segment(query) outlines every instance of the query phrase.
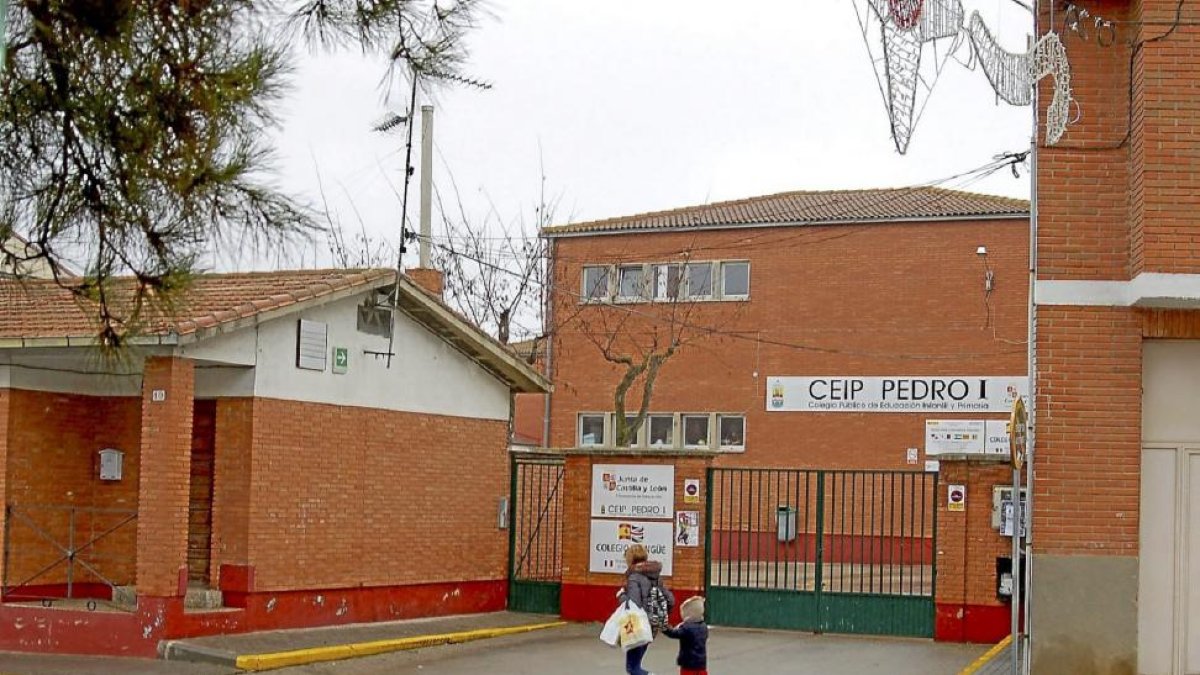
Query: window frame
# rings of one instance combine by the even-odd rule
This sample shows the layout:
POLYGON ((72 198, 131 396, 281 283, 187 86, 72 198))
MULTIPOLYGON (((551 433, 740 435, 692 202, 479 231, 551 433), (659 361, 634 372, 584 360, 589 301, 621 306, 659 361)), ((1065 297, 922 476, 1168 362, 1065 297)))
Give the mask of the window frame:
POLYGON ((681 447, 685 449, 711 449, 713 441, 712 433, 713 431, 713 415, 710 413, 682 413, 680 416, 680 430, 681 428, 680 441, 681 447), (689 419, 704 419, 706 423, 706 441, 702 444, 692 444, 687 441, 687 423, 689 419))
POLYGON ((620 264, 615 266, 614 285, 613 296, 615 301, 627 303, 634 302, 646 302, 649 298, 649 286, 647 280, 647 265, 643 264, 620 264), (626 270, 638 270, 641 276, 638 293, 634 295, 625 295, 623 292, 623 276, 626 270))
MULTIPOLYGON (((612 446, 620 448, 639 448, 644 446, 646 426, 644 422, 628 445, 622 446, 616 445, 615 431, 616 427, 615 422, 616 417, 615 413, 609 413, 608 418, 610 423, 609 428, 609 433, 612 438, 612 446)), ((636 414, 631 415, 627 413, 625 416, 628 424, 632 420, 636 419, 636 414)))
POLYGON ((727 452, 744 452, 746 448, 747 425, 745 413, 716 413, 714 423, 716 430, 716 440, 718 449, 727 452), (736 418, 741 420, 741 445, 728 445, 724 443, 721 432, 721 421, 726 418, 736 418))
POLYGON ((580 302, 592 304, 610 302, 613 295, 613 265, 583 265, 581 271, 580 302), (599 295, 593 296, 588 293, 589 288, 587 278, 588 270, 604 270, 605 280, 605 287, 599 295))
MULTIPOLYGON (((688 299, 686 295, 687 278, 686 273, 686 262, 667 262, 665 263, 655 263, 651 265, 652 273, 650 295, 653 302, 667 303, 684 301, 688 299), (676 283, 676 293, 674 297, 669 294, 659 295, 659 283, 658 274, 660 270, 674 268, 679 269, 679 277, 676 283)), ((669 278, 666 283, 666 287, 669 291, 669 278)))
POLYGON ((649 413, 647 416, 647 422, 643 426, 646 431, 646 447, 652 449, 667 449, 679 447, 676 436, 677 432, 676 415, 669 413, 649 413), (660 420, 665 419, 670 422, 671 427, 669 441, 665 444, 654 444, 652 441, 652 435, 653 423, 656 419, 660 420))
POLYGON ((685 269, 684 280, 684 284, 685 294, 678 300, 687 301, 707 301, 716 299, 714 277, 714 261, 706 261, 704 262, 687 262, 683 264, 685 269), (705 267, 706 265, 709 270, 708 275, 709 293, 701 295, 694 294, 691 287, 692 285, 691 268, 696 267, 705 267))
POLYGON ((577 443, 578 447, 605 447, 607 437, 611 434, 608 422, 608 417, 605 413, 587 412, 581 412, 577 414, 577 443), (584 443, 583 422, 585 417, 589 417, 600 418, 601 424, 601 438, 599 443, 584 443))
POLYGON ((719 274, 720 298, 727 300, 744 300, 748 299, 750 295, 751 279, 751 265, 749 260, 722 260, 717 263, 719 274), (743 294, 731 294, 726 292, 725 271, 727 265, 744 265, 746 272, 746 292, 743 294))

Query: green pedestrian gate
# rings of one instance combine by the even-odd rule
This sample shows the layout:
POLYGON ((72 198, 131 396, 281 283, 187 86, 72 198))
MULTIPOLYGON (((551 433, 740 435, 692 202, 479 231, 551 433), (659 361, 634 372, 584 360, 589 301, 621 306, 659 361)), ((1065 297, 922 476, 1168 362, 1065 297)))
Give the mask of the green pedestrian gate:
POLYGON ((707 503, 706 580, 710 621, 720 625, 898 636, 933 637, 934 624, 935 552, 937 474, 921 472, 744 468, 713 468, 708 471, 709 498, 707 503))
POLYGON ((561 573, 562 493, 565 464, 563 456, 541 454, 513 454, 511 462, 509 574, 509 610, 558 615, 560 610, 561 573))

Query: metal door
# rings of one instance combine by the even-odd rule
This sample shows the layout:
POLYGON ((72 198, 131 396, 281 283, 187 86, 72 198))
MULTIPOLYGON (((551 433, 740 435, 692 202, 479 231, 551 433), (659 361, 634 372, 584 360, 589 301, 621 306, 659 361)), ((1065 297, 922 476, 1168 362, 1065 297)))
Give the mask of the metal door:
POLYGON ((565 462, 561 456, 535 454, 523 455, 513 454, 511 470, 509 610, 558 615, 560 608, 561 576, 562 490, 565 462))

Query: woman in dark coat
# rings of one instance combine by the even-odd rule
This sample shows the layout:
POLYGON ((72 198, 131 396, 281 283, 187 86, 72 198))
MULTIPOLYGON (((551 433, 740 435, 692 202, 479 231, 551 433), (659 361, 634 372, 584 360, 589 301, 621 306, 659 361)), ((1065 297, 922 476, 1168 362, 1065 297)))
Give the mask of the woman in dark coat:
MULTIPOLYGON (((628 600, 644 610, 648 609, 648 603, 651 589, 656 585, 660 587, 667 599, 669 608, 674 606, 674 598, 670 591, 659 580, 663 565, 656 561, 650 561, 645 547, 639 544, 634 544, 625 550, 625 559, 627 564, 625 588, 621 594, 624 600, 628 600)), ((643 669, 641 664, 649 644, 626 651, 626 672, 630 675, 654 675, 643 669)))

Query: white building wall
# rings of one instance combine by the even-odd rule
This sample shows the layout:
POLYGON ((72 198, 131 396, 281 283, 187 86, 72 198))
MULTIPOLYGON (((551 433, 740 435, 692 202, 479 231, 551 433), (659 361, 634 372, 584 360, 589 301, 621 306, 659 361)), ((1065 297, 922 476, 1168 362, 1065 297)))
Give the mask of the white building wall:
POLYGON ((386 338, 359 332, 356 327, 358 306, 365 294, 263 324, 259 327, 254 396, 454 416, 502 420, 508 420, 510 400, 508 388, 455 348, 402 314, 396 320, 393 361, 389 369, 385 356, 372 356, 365 352, 386 352, 389 346, 386 338), (303 370, 296 365, 297 322, 301 319, 326 323, 328 327, 327 363, 324 371, 303 370), (346 374, 332 373, 334 347, 346 347, 349 351, 349 365, 346 374))
MULTIPOLYGON (((398 315, 391 368, 384 357, 365 353, 388 351, 388 339, 357 331, 357 307, 364 294, 234 332, 176 348, 174 354, 196 361, 196 397, 201 398, 250 396, 483 419, 509 420, 509 389, 471 359, 403 314, 398 315), (296 366, 297 323, 301 318, 327 324, 328 333, 327 365, 324 371, 305 370, 296 366), (333 374, 333 347, 347 347, 350 361, 345 374, 333 374)), ((92 349, 30 349, 0 353, 0 387, 101 396, 140 396, 142 361, 147 355, 171 353, 162 347, 151 350, 132 349, 126 364, 103 363, 92 349)))

